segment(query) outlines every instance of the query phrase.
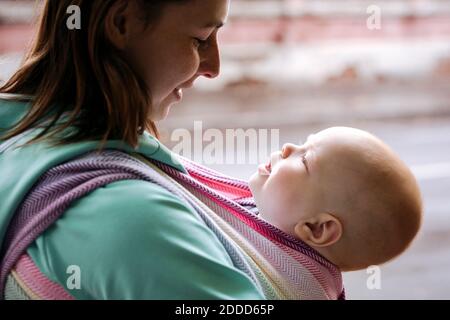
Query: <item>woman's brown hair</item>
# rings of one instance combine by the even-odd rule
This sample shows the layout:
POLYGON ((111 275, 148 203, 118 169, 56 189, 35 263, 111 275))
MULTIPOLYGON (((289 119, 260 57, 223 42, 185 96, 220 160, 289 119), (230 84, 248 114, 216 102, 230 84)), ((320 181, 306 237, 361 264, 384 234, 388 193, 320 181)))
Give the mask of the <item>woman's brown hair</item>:
MULTIPOLYGON (((138 143, 138 136, 147 130, 158 138, 158 131, 154 122, 148 118, 151 95, 143 80, 133 71, 122 55, 108 40, 105 30, 105 21, 108 11, 116 0, 45 0, 39 21, 38 31, 21 67, 0 89, 0 93, 9 93, 33 96, 29 112, 0 139, 5 140, 17 135, 33 127, 45 117, 50 120, 43 131, 28 143, 47 137, 53 138, 68 127, 74 127, 79 129, 56 140, 57 144, 100 139, 104 142, 110 139, 120 139, 135 147, 138 143), (67 9, 71 4, 79 7, 82 15, 81 22, 81 29, 71 30, 65 26, 68 18, 67 9), (61 116, 68 112, 70 116, 62 125, 56 125, 61 116)), ((182 2, 190 0, 135 0, 141 4, 148 24, 159 18, 164 5, 171 2, 182 2)))

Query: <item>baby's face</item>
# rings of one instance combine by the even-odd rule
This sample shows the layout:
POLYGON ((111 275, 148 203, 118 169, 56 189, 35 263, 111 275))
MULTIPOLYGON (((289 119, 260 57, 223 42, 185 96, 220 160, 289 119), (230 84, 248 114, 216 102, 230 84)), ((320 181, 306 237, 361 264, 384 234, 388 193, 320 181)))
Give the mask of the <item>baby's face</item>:
POLYGON ((355 132, 350 132, 344 128, 331 128, 309 136, 306 142, 302 145, 286 144, 282 150, 272 154, 267 164, 260 165, 257 172, 250 178, 249 184, 262 218, 281 229, 290 234, 295 234, 293 229, 300 220, 307 219, 320 212, 335 210, 330 206, 339 202, 342 192, 342 187, 344 183, 347 190, 354 182, 351 176, 345 176, 338 168, 345 162, 350 162, 345 153, 340 152, 342 146, 352 143, 352 138, 355 132))
POLYGON ((406 165, 377 138, 361 130, 339 127, 325 130, 310 136, 303 145, 286 144, 283 150, 272 154, 268 163, 259 167, 257 172, 250 179, 249 184, 262 218, 289 234, 306 242, 343 269, 348 271, 361 269, 373 264, 383 263, 403 252, 419 230, 421 219, 421 202, 420 191, 414 177, 406 165))

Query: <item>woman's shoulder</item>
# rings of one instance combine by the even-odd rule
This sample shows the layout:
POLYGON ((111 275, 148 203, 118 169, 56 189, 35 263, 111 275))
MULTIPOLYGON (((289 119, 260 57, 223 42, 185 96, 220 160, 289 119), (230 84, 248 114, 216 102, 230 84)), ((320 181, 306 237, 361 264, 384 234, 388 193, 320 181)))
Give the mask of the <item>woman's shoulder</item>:
POLYGON ((0 93, 0 130, 3 130, 13 126, 27 113, 29 106, 29 100, 21 99, 19 95, 6 94, 0 93))
POLYGON ((158 185, 144 181, 134 180, 127 180, 112 183, 96 190, 74 203, 57 222, 55 226, 47 231, 29 248, 28 252, 41 271, 54 281, 64 286, 69 275, 65 272, 70 265, 77 265, 81 271, 81 290, 73 290, 69 292, 78 299, 170 299, 207 298, 256 299, 261 297, 256 288, 246 276, 234 267, 222 244, 212 232, 193 210, 176 197, 158 185))

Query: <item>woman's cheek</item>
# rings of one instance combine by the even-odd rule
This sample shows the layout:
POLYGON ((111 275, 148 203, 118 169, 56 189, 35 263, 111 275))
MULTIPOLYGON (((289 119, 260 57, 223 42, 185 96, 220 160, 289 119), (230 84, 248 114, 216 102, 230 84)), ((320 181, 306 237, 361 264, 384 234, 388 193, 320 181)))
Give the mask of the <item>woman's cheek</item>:
POLYGON ((184 80, 187 81, 195 75, 199 68, 200 62, 200 58, 196 48, 192 43, 189 48, 184 50, 183 52, 174 63, 183 75, 184 80))

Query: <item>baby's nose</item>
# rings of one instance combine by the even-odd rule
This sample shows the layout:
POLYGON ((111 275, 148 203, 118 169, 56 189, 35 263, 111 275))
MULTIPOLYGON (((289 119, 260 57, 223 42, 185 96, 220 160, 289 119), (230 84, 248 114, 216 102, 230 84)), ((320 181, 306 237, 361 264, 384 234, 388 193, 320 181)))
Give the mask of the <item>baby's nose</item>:
POLYGON ((285 144, 284 144, 281 152, 281 156, 284 158, 290 157, 289 156, 297 147, 297 146, 291 143, 287 143, 285 144))

